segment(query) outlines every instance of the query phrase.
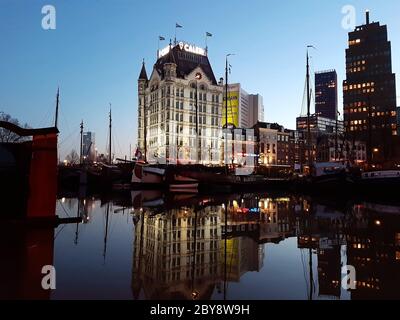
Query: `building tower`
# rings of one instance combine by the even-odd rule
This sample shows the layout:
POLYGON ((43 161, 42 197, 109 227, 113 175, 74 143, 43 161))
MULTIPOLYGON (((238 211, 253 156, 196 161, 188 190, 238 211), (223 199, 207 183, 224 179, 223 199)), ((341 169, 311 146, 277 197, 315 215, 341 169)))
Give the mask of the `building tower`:
POLYGON ((320 72, 315 73, 315 104, 316 114, 317 114, 325 118, 336 120, 338 115, 338 103, 337 80, 337 74, 335 70, 326 71, 320 72))
POLYGON ((150 78, 148 78, 143 64, 138 83, 139 111, 139 131, 138 136, 139 146, 142 152, 147 151, 147 162, 152 163, 162 163, 193 164, 199 162, 203 164, 220 164, 220 150, 219 146, 221 139, 222 97, 223 85, 217 82, 207 55, 206 50, 184 42, 180 42, 175 45, 170 44, 158 52, 158 58, 151 73, 150 78))
POLYGON ((352 141, 366 141, 368 162, 382 162, 388 160, 392 152, 392 147, 393 136, 397 134, 396 115, 396 97, 395 76, 392 72, 391 43, 388 39, 386 25, 381 26, 378 22, 370 23, 369 12, 366 12, 366 25, 357 26, 354 31, 349 33, 349 47, 346 51, 346 79, 343 83, 344 114, 345 126, 348 139, 352 141))
POLYGON ((143 61, 141 71, 138 80, 138 147, 145 157, 146 155, 146 138, 145 134, 146 112, 146 104, 145 91, 147 86, 148 80, 144 59, 143 61))

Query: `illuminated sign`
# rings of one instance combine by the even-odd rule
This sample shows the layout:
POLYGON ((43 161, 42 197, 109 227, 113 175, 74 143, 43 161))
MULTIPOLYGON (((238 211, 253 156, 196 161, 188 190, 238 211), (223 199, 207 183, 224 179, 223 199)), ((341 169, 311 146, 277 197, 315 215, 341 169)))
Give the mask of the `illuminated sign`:
MULTIPOLYGON (((182 42, 179 42, 178 47, 183 51, 192 53, 200 55, 206 56, 206 52, 205 49, 198 47, 197 46, 182 42)), ((160 58, 168 54, 171 48, 172 47, 168 46, 160 50, 159 51, 159 58, 160 58)))
POLYGON ((160 58, 168 54, 170 50, 170 46, 168 46, 163 49, 159 50, 159 58, 160 58))

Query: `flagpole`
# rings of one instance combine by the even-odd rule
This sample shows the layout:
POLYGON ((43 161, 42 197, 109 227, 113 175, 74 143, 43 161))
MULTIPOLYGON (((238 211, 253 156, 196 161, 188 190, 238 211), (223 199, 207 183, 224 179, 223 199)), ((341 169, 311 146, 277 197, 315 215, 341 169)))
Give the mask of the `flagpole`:
POLYGON ((178 45, 177 44, 177 37, 176 39, 177 32, 177 28, 183 28, 183 26, 177 23, 176 22, 175 29, 175 33, 174 46, 178 45))
POLYGON ((159 59, 160 55, 160 42, 165 40, 166 39, 162 36, 158 36, 158 45, 157 56, 157 60, 159 59))
POLYGON ((206 38, 211 37, 212 37, 212 34, 208 32, 206 32, 205 35, 205 47, 206 55, 208 55, 208 39, 206 38))
POLYGON ((177 25, 176 23, 175 30, 175 34, 174 41, 174 45, 176 45, 177 39, 176 41, 177 29, 177 25))

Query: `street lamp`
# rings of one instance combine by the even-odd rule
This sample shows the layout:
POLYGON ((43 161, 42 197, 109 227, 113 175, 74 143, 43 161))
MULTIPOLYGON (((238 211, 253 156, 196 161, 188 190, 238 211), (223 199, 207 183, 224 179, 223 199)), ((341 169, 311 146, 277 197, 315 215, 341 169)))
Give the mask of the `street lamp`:
POLYGON ((195 76, 196 81, 195 84, 195 105, 196 123, 196 159, 197 165, 200 161, 199 152, 200 151, 199 144, 199 137, 198 118, 198 81, 202 79, 202 74, 198 72, 195 76))
POLYGON ((377 148, 373 148, 372 157, 372 162, 374 162, 376 158, 376 156, 379 152, 380 150, 377 148))
POLYGON ((228 57, 236 55, 234 53, 230 53, 226 55, 226 59, 225 78, 226 85, 225 88, 225 125, 226 129, 225 140, 225 163, 227 169, 228 163, 228 116, 228 72, 229 70, 228 57))

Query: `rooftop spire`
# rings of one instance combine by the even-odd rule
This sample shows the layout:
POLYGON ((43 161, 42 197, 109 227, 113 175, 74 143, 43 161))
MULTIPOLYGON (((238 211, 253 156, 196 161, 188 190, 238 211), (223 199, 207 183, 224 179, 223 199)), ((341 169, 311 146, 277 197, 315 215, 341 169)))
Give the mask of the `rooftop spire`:
POLYGON ((368 10, 366 10, 366 24, 369 25, 370 23, 370 11, 368 10))
POLYGON ((141 71, 139 76, 139 80, 144 80, 148 81, 147 72, 146 73, 145 63, 144 59, 143 59, 141 71))

